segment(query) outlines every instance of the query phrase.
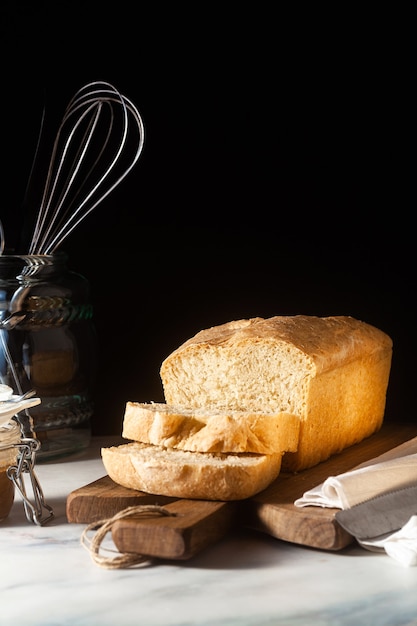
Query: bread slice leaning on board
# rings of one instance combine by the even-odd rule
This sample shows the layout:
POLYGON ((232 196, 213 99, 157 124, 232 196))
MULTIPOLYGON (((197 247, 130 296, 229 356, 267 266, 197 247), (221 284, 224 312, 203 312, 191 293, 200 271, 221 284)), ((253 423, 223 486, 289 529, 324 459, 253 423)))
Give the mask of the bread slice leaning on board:
POLYGON ((168 404, 209 409, 221 407, 237 411, 287 412, 298 416, 301 420, 298 450, 284 455, 282 468, 288 471, 298 471, 313 466, 376 432, 383 422, 392 356, 392 340, 387 334, 371 325, 348 316, 321 317, 299 315, 246 319, 230 322, 201 331, 181 345, 163 361, 160 370, 165 399, 168 404))
POLYGON ((248 452, 260 454, 272 454, 285 451, 297 451, 298 444, 300 421, 297 416, 287 413, 279 412, 267 414, 255 411, 241 411, 222 409, 202 409, 173 406, 162 403, 149 403, 127 402, 124 415, 122 437, 135 441, 196 452, 237 453, 248 452))
POLYGON ((212 500, 235 500, 247 498, 266 488, 283 471, 298 471, 313 466, 334 454, 376 432, 382 425, 392 356, 392 342, 389 336, 369 324, 344 316, 323 318, 300 315, 250 319, 234 321, 199 332, 167 357, 160 368, 166 403, 127 403, 122 435, 132 442, 102 450, 103 463, 110 477, 122 486, 161 495, 212 500))

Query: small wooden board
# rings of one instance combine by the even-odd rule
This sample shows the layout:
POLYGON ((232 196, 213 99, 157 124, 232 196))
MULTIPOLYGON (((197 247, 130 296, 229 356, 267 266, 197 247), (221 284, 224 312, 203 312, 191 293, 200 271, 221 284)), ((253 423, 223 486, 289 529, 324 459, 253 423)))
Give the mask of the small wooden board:
POLYGON ((223 538, 235 523, 236 504, 230 502, 208 501, 202 501, 181 499, 166 505, 165 509, 174 515, 170 517, 159 517, 151 519, 135 519, 131 518, 116 521, 112 529, 112 539, 120 552, 131 552, 159 558, 185 560, 193 556, 208 546, 223 538))
POLYGON ((232 502, 225 502, 198 500, 190 500, 149 494, 123 487, 115 483, 108 476, 104 477, 74 491, 69 494, 66 505, 67 520, 71 523, 90 523, 110 518, 127 507, 141 505, 163 505, 172 516, 129 517, 115 521, 112 527, 112 538, 118 550, 123 553, 132 552, 152 557, 182 560, 189 559, 209 545, 221 539, 235 524, 237 504, 232 502))
POLYGON ((250 499, 238 502, 218 502, 180 499, 153 495, 125 488, 116 484, 107 476, 74 491, 67 497, 67 520, 73 523, 88 523, 111 517, 126 507, 141 504, 159 504, 174 512, 175 516, 171 517, 139 519, 127 518, 116 521, 111 533, 114 541, 120 552, 132 552, 168 559, 187 559, 214 542, 220 539, 234 526, 239 525, 263 532, 282 540, 306 546, 333 551, 340 550, 354 540, 335 520, 337 510, 314 507, 296 508, 293 503, 308 490, 324 481, 327 477, 351 470, 356 466, 396 447, 417 435, 417 425, 399 426, 387 423, 378 433, 310 469, 294 474, 282 474, 264 491, 250 499))

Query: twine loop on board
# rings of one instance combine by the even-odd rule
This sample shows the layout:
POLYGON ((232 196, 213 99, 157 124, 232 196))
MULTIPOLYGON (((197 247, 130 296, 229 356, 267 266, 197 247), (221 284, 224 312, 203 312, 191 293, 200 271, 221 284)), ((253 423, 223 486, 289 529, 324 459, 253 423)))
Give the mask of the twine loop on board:
POLYGON ((134 553, 120 553, 112 549, 106 548, 106 552, 113 553, 113 556, 106 556, 101 553, 102 543, 105 537, 111 530, 116 521, 129 517, 134 517, 138 518, 143 517, 174 516, 176 515, 160 505, 139 505, 127 507, 110 518, 96 521, 89 524, 82 533, 81 538, 81 545, 86 548, 95 563, 100 566, 106 569, 120 569, 149 564, 153 561, 152 557, 134 553), (87 534, 92 531, 96 531, 93 537, 90 539, 87 534))

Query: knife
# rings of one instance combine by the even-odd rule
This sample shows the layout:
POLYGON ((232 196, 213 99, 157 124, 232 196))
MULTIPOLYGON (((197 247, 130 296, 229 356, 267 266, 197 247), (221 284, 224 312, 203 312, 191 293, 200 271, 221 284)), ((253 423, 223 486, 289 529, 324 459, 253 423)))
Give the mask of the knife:
POLYGON ((369 500, 356 505, 349 509, 341 510, 335 514, 336 521, 350 534, 359 540, 375 539, 380 536, 399 530, 407 523, 411 516, 417 514, 417 484, 377 496, 369 500))

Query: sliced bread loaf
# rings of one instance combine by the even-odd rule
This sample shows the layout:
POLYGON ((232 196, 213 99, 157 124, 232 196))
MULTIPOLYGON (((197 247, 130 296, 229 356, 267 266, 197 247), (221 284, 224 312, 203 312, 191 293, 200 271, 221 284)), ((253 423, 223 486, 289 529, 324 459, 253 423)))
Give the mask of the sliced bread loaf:
POLYGON ((371 325, 347 316, 323 317, 298 315, 238 320, 201 331, 180 346, 163 361, 160 371, 165 397, 167 404, 209 409, 224 408, 235 411, 285 412, 297 416, 301 419, 298 450, 286 453, 283 460, 283 470, 296 471, 310 467, 377 431, 383 422, 392 355, 392 341, 388 335, 371 325))

